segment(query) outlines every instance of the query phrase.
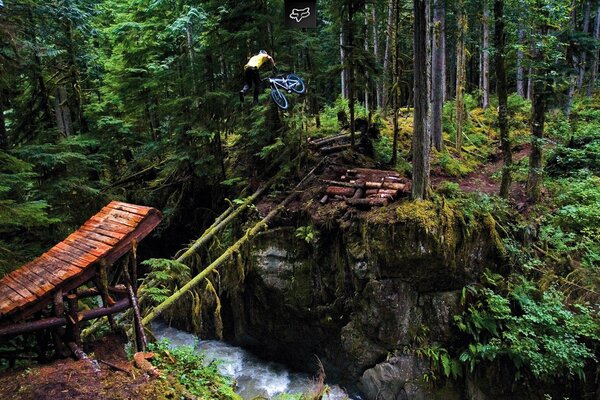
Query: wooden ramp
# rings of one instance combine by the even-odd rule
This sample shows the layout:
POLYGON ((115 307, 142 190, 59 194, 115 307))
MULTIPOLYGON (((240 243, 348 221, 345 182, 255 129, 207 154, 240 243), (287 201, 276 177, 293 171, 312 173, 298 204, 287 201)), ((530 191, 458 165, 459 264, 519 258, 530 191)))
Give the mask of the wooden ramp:
POLYGON ((0 327, 24 321, 47 308, 53 301, 57 293, 67 294, 90 280, 95 279, 100 265, 110 266, 129 251, 158 225, 161 219, 161 213, 153 208, 113 201, 64 240, 36 259, 0 279, 0 327))

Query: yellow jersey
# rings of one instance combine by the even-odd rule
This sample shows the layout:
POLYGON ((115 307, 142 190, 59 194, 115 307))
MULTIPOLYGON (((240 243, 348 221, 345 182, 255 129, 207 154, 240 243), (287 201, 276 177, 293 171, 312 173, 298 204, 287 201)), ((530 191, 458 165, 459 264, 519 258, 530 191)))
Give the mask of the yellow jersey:
POLYGON ((248 68, 259 69, 270 57, 266 54, 259 54, 250 58, 244 68, 246 69, 248 68))

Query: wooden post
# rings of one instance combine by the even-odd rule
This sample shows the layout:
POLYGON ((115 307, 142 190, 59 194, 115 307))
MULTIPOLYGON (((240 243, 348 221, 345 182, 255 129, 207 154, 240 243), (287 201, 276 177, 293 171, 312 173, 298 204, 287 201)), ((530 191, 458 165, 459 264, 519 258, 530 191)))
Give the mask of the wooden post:
POLYGON ((80 333, 80 326, 78 312, 78 300, 76 294, 68 294, 67 297, 68 304, 69 306, 67 318, 67 332, 68 340, 73 342, 79 346, 81 342, 80 333))
POLYGON ((143 328, 141 314, 139 308, 137 299, 136 294, 133 288, 130 275, 128 269, 128 265, 124 263, 123 268, 123 273, 128 291, 130 302, 134 313, 133 317, 134 321, 136 348, 138 352, 146 350, 147 343, 147 339, 143 328))
POLYGON ((132 282, 131 282, 134 293, 137 295, 137 244, 138 246, 137 242, 134 238, 132 241, 131 260, 131 276, 132 282))
MULTIPOLYGON (((65 330, 63 326, 52 329, 52 336, 56 354, 62 357, 68 357, 68 350, 64 343, 65 330)), ((54 296, 53 303, 53 309, 55 317, 65 317, 65 309, 63 299, 63 290, 59 288, 54 296)))
MULTIPOLYGON (((98 274, 94 278, 94 283, 98 289, 100 295, 103 303, 103 307, 109 307, 114 306, 115 302, 110 295, 108 291, 108 266, 105 259, 101 259, 99 263, 98 268, 98 274)), ((117 326, 113 316, 109 314, 107 317, 112 330, 114 331, 117 326)))

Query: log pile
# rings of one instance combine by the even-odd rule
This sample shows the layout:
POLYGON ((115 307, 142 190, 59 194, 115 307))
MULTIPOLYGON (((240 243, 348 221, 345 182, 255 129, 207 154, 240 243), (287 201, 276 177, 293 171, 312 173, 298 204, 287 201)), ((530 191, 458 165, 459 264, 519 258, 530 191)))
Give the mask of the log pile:
POLYGON ((340 134, 334 136, 318 139, 313 139, 309 138, 308 143, 309 147, 316 151, 324 155, 331 154, 342 151, 346 149, 350 148, 350 134, 340 134))
POLYGON ((368 208, 376 206, 385 206, 399 198, 409 196, 411 192, 411 182, 408 178, 402 177, 398 172, 382 170, 362 168, 346 169, 346 173, 340 177, 339 181, 329 180, 322 180, 327 186, 325 190, 325 194, 320 201, 321 204, 325 204, 330 200, 343 200, 349 205, 361 208, 368 208))

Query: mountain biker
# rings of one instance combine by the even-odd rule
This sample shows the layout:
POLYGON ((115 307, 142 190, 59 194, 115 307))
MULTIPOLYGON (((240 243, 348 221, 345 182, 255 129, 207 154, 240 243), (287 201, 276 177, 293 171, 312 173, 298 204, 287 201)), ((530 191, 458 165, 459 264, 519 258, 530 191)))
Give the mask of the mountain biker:
POLYGON ((261 83, 259 70, 264 63, 269 60, 274 70, 276 69, 275 62, 273 58, 264 50, 260 50, 259 54, 252 56, 244 67, 244 87, 239 93, 241 103, 244 99, 244 96, 254 84, 253 100, 254 104, 258 103, 259 88, 261 83))

